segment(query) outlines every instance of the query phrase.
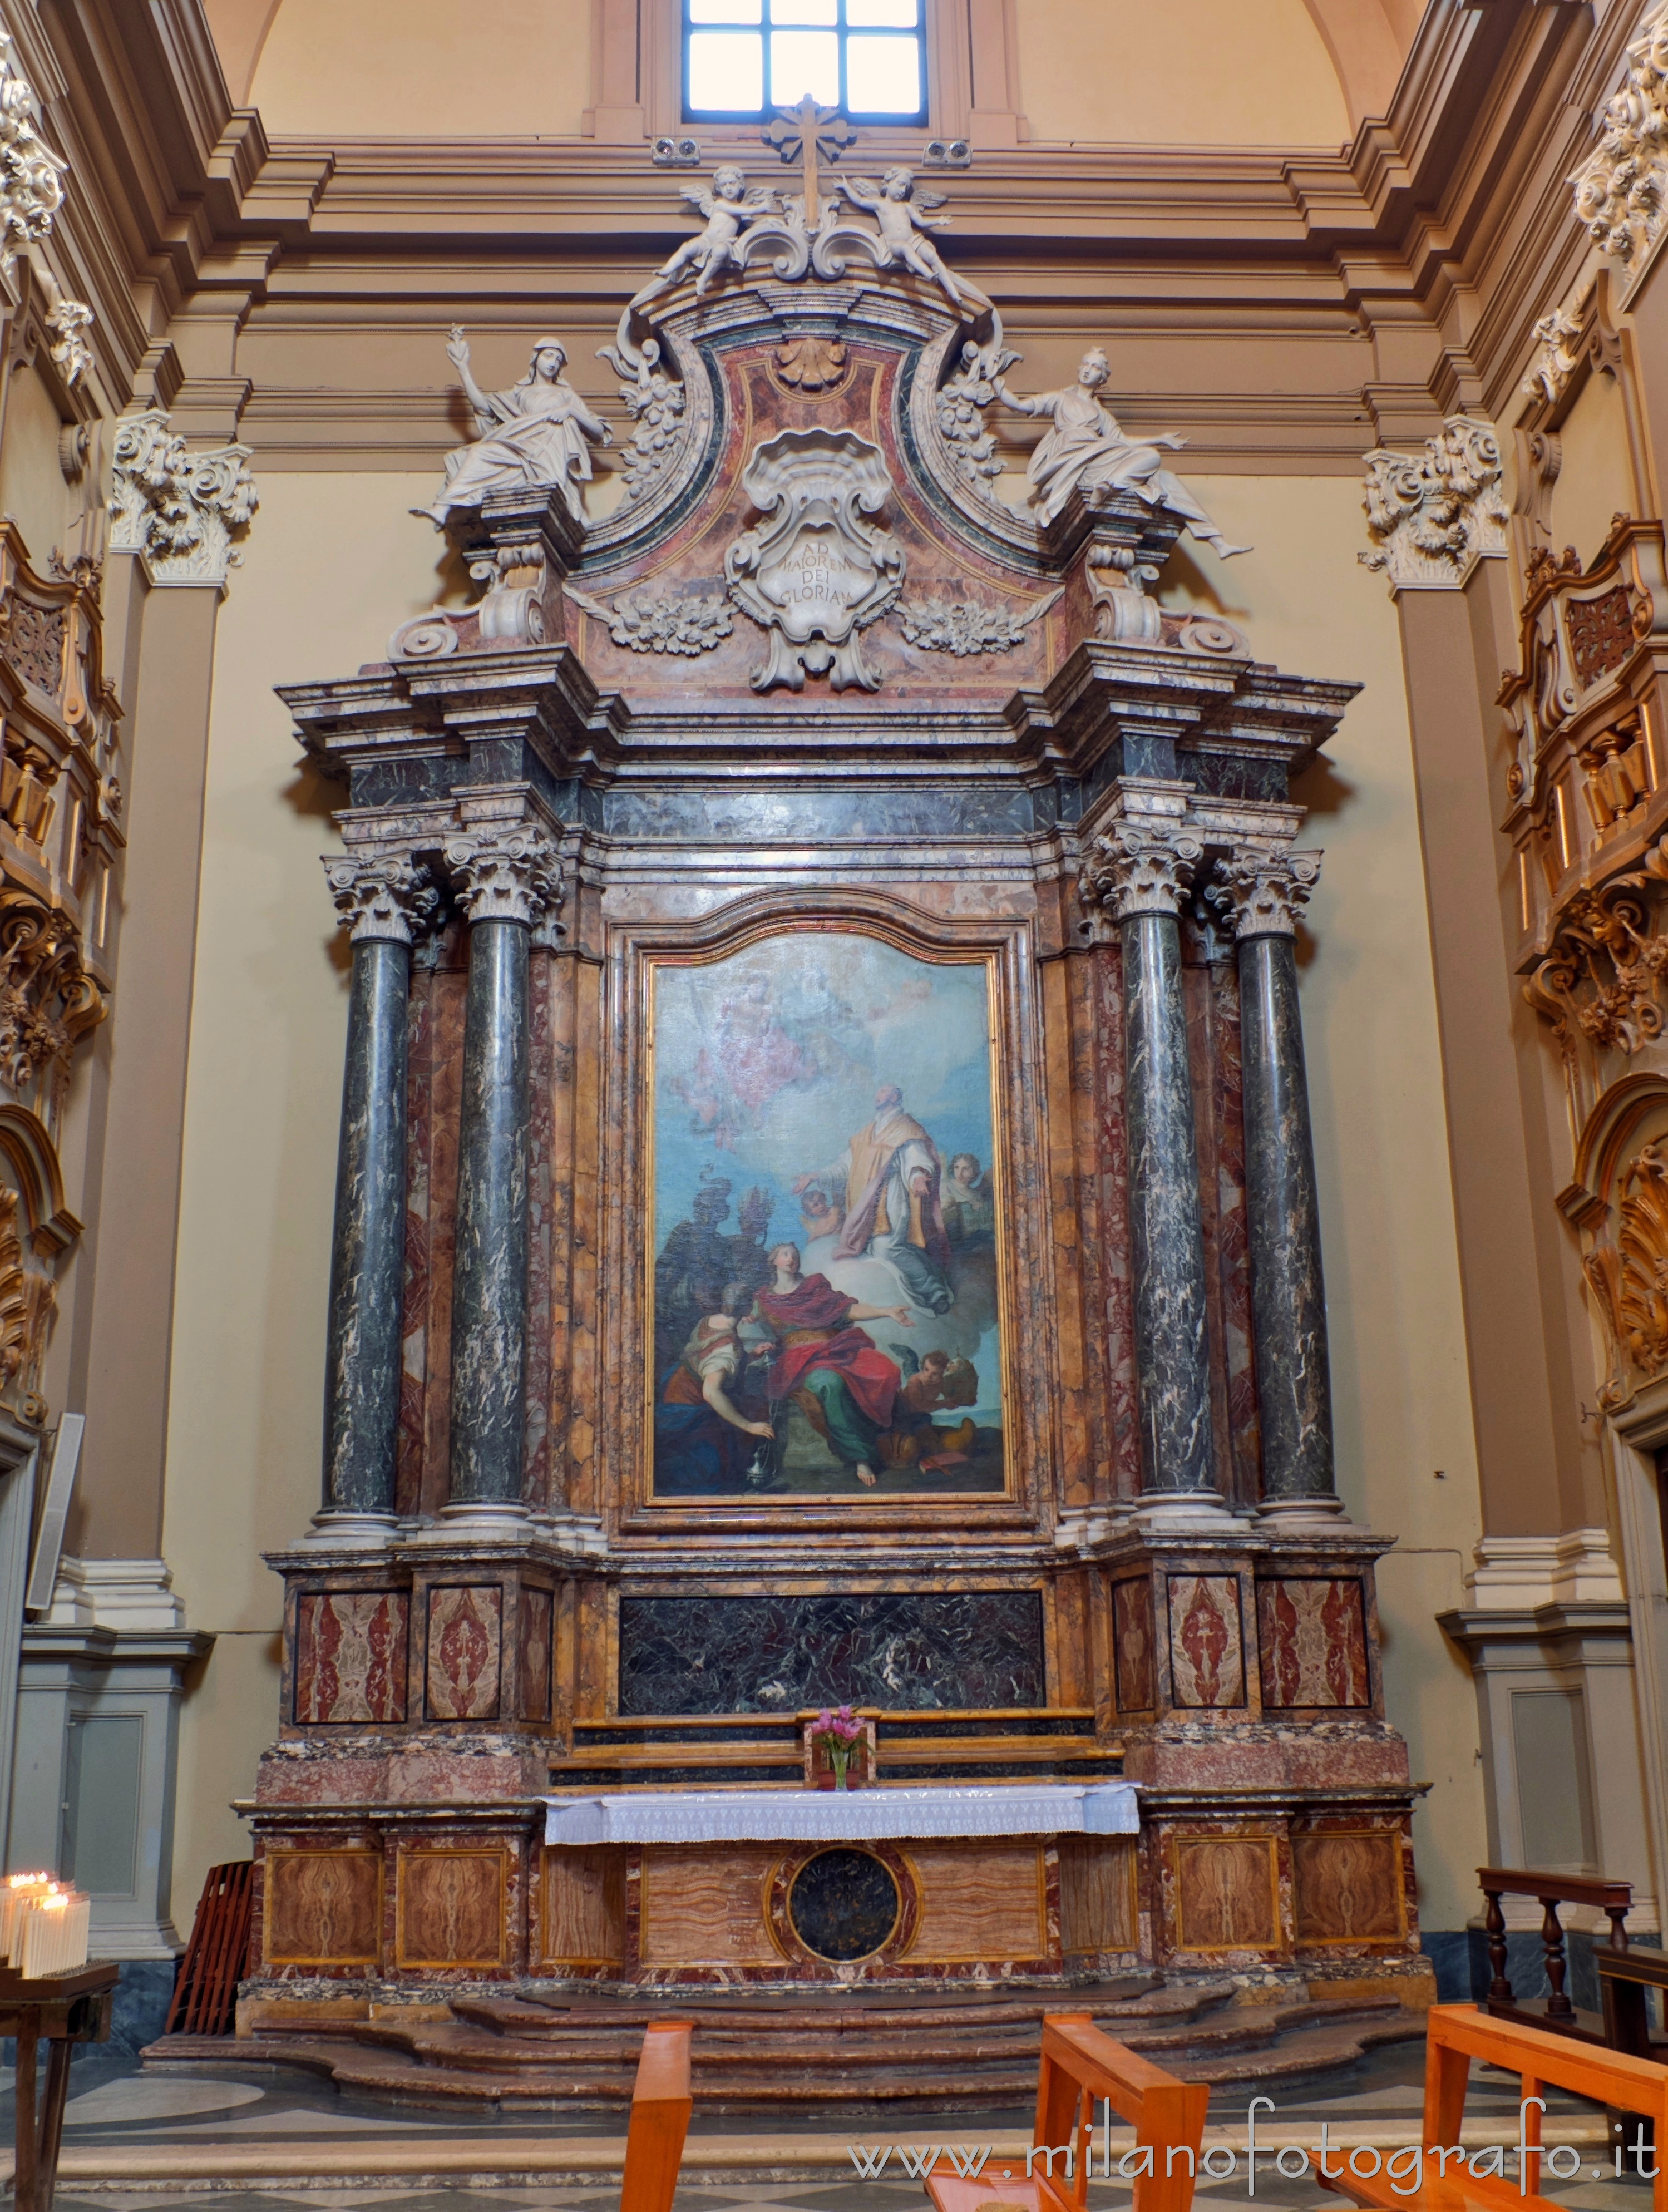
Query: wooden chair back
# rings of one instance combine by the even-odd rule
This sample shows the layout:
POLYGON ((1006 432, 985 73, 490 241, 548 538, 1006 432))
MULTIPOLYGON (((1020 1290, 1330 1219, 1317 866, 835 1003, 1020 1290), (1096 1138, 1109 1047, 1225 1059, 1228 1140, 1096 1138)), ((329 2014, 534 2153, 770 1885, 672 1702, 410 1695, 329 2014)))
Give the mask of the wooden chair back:
POLYGON ((691 2087, 691 2022, 667 2021, 651 2024, 646 2031, 632 2095, 619 2212, 671 2212, 692 2107, 691 2087))
POLYGON ((1087 2200, 1088 2154, 1098 2102, 1104 2099, 1135 2131, 1135 2150, 1152 2149, 1154 2171, 1134 2178, 1132 2212, 1190 2212, 1209 2093, 1208 2085, 1184 2082, 1096 2028, 1088 2013, 1045 2015, 1033 2143, 1037 2148, 1073 2143, 1076 2153, 1068 2194, 1047 2171, 1034 2167, 1043 2212, 1082 2212, 1087 2200))
MULTIPOLYGON (((1526 2172, 1514 2180, 1475 2172, 1458 2160, 1450 2176, 1431 2171, 1431 2150, 1458 2147, 1470 2067, 1474 2059, 1520 2076, 1520 2101, 1543 2095, 1548 2087, 1563 2089, 1604 2106, 1648 2117, 1655 2123, 1659 2144, 1668 2140, 1668 2068, 1567 2035, 1492 2016, 1470 2005, 1435 2007, 1428 2014, 1428 2045, 1422 2141, 1426 2149, 1425 2179, 1417 2194, 1394 2193, 1385 2177, 1358 2178, 1338 2172, 1322 2184, 1367 2207, 1421 2206, 1521 2208, 1525 2197, 1544 2196, 1541 2157, 1525 2157, 1526 2172)), ((1543 2114, 1532 2105, 1522 2112, 1522 2140, 1533 2148, 1541 2147, 1543 2114)), ((1653 2184, 1653 2212, 1668 2212, 1668 2171, 1659 2167, 1653 2184)))

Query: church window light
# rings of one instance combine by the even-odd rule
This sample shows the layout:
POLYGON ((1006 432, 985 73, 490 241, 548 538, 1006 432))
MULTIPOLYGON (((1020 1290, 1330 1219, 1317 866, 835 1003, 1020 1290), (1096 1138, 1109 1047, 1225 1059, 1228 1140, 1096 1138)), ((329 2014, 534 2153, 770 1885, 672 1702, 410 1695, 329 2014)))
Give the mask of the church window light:
POLYGON ((684 0, 684 114, 689 121, 763 120, 775 109, 793 106, 807 95, 857 120, 910 124, 927 121, 922 0, 684 0))

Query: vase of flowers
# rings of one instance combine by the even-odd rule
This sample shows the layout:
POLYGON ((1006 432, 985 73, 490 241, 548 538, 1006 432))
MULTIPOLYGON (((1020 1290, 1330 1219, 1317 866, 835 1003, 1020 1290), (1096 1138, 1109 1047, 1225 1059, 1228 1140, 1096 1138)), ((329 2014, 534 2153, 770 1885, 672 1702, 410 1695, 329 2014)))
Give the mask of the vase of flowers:
POLYGON ((850 1705, 843 1705, 836 1710, 822 1709, 812 1726, 812 1743, 821 1753, 833 1775, 833 1787, 837 1790, 847 1790, 849 1769, 856 1747, 865 1735, 864 1724, 855 1718, 850 1705))

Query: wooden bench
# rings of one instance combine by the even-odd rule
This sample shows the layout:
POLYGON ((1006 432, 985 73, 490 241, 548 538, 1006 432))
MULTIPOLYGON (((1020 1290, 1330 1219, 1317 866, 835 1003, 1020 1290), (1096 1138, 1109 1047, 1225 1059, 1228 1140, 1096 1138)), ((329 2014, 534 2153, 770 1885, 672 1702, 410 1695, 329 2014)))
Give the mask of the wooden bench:
MULTIPOLYGON (((1656 2121, 1659 2141, 1668 2106, 1668 2068, 1562 2034, 1492 2017, 1472 2006, 1440 2006, 1428 2012, 1423 2130, 1424 2162, 1418 2189, 1407 2191, 1412 2172, 1358 2174, 1348 2172, 1347 2151, 1336 2148, 1336 2166, 1323 2174, 1317 2159, 1313 2177, 1324 2186, 1364 2207, 1422 2212, 1503 2212, 1506 2206, 1521 2206, 1525 2196, 1543 2196, 1541 2156, 1525 2156, 1526 2176, 1518 2179, 1473 2173, 1463 2155, 1439 2162, 1432 2150, 1458 2146, 1470 2067, 1474 2059, 1520 2075, 1520 2100, 1542 2096, 1549 2085, 1656 2121)), ((1541 2144, 1543 2113, 1532 2106, 1522 2113, 1522 2140, 1535 2151, 1541 2144)), ((1659 2169, 1654 2180, 1653 2212, 1668 2212, 1668 2172, 1659 2169)), ((1589 2181, 1591 2152, 1568 2181, 1589 2181)), ((1601 2153, 1607 2177, 1615 2169, 1601 2153)))
POLYGON ((692 2107, 691 2087, 691 2022, 668 2021, 650 2025, 646 2031, 632 2094, 621 2198, 621 2212, 671 2212, 692 2107))
POLYGON ((1033 2163, 1030 2178, 988 2167, 976 2179, 957 2172, 949 2159, 941 2157, 924 2184, 937 2212, 977 2212, 979 2206, 995 2203, 1023 2208, 1023 2212, 1083 2212, 1087 2195, 1089 2152, 1099 2100, 1104 2100, 1135 2130, 1135 2149, 1151 2148, 1154 2172, 1135 2175, 1133 2212, 1190 2212, 1209 2091, 1206 2085, 1184 2082, 1098 2030, 1087 2013, 1044 2016, 1033 2152, 1071 2150, 1069 2174, 1063 2159, 1056 2179, 1054 2156, 1033 2163))

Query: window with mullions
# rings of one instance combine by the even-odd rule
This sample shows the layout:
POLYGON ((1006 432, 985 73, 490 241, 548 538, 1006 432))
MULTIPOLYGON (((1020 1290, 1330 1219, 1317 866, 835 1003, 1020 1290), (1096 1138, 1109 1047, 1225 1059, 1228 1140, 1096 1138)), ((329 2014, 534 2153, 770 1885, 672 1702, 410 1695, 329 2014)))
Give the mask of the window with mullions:
POLYGON ((925 0, 684 0, 684 114, 688 121, 764 120, 777 108, 793 106, 807 95, 857 121, 923 123, 927 117, 922 10, 925 0))

